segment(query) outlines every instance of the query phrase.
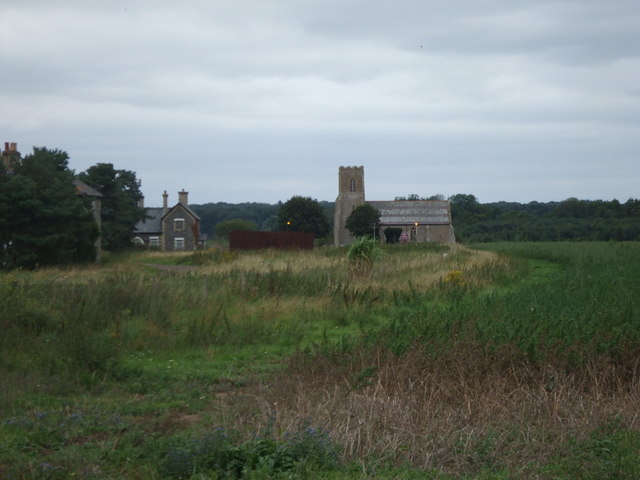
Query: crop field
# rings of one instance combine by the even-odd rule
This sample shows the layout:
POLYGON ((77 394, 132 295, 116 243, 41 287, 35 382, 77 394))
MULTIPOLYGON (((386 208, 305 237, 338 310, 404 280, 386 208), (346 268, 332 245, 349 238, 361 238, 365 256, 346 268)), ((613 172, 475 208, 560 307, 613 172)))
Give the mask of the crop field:
POLYGON ((596 479, 640 479, 640 242, 561 243, 499 243, 474 246, 390 245, 359 262, 343 248, 320 248, 313 251, 258 251, 237 253, 221 250, 184 254, 137 253, 108 258, 99 266, 0 273, 0 479, 596 479))

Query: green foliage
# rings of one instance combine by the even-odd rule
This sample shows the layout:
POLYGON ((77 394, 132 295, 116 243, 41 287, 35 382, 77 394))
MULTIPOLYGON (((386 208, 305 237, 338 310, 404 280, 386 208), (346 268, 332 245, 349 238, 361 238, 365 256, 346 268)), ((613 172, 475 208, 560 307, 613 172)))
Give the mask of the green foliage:
POLYGON ((354 237, 359 237, 369 235, 376 237, 379 226, 381 214, 379 210, 369 204, 365 203, 355 208, 349 215, 346 220, 346 227, 354 237))
POLYGON ((640 271, 640 259, 636 257, 639 244, 591 243, 580 246, 570 243, 501 243, 482 246, 515 257, 513 272, 528 271, 529 281, 523 282, 494 266, 476 271, 474 275, 486 276, 494 284, 508 284, 510 289, 501 293, 481 294, 467 281, 472 272, 452 271, 444 278, 438 291, 426 293, 416 298, 398 297, 399 308, 390 312, 391 320, 377 338, 398 352, 402 352, 418 338, 423 342, 450 347, 452 338, 461 338, 493 353, 507 347, 534 364, 552 356, 569 368, 584 365, 598 355, 605 355, 625 363, 639 350, 640 332, 637 328, 640 312, 633 304, 633 293, 640 288, 638 275, 630 272, 640 271), (447 308, 439 307, 443 301, 447 308))
POLYGON ((113 309, 87 314, 85 309, 87 300, 82 298, 77 289, 67 289, 51 283, 27 283, 1 281, 0 286, 0 299, 4 299, 0 308, 5 334, 0 344, 2 351, 13 356, 5 359, 0 365, 10 368, 21 368, 21 350, 26 349, 33 349, 35 354, 31 360, 30 369, 69 378, 82 382, 93 382, 96 374, 105 375, 112 373, 118 367, 120 359, 116 325, 112 325, 109 313, 113 309), (61 294, 67 298, 57 297, 61 294))
POLYGON ((322 238, 328 235, 330 231, 330 226, 325 213, 319 202, 309 197, 293 196, 280 207, 278 214, 278 226, 283 231, 303 232, 312 233, 318 238, 322 238))
POLYGON ((201 437, 181 439, 169 448, 163 459, 159 469, 162 475, 170 478, 179 479, 191 478, 195 475, 214 474, 221 478, 239 479, 246 478, 274 478, 284 473, 303 469, 311 465, 314 469, 330 470, 337 467, 337 449, 325 432, 304 426, 297 431, 286 432, 280 440, 276 439, 270 434, 263 437, 257 437, 243 443, 234 442, 232 438, 222 427, 201 437))
POLYGON ((396 196, 393 201, 409 201, 430 200, 441 201, 446 200, 445 196, 441 194, 437 194, 426 197, 422 197, 417 194, 413 193, 406 196, 396 196))
POLYGON ((347 252, 347 259, 350 261, 361 261, 369 263, 373 263, 377 257, 381 254, 381 249, 379 244, 374 238, 364 236, 358 239, 349 246, 347 252))
POLYGON ((201 219, 201 231, 206 233, 211 237, 215 236, 216 232, 215 228, 217 224, 223 221, 241 218, 245 220, 250 221, 258 225, 261 231, 271 231, 277 229, 277 213, 280 207, 272 204, 249 202, 234 204, 222 202, 197 205, 190 205, 190 207, 201 219))
POLYGON ((361 237, 355 241, 348 247, 347 256, 349 263, 349 274, 351 279, 363 279, 368 278, 371 274, 373 264, 376 259, 381 253, 381 249, 378 241, 370 237, 361 237))
POLYGON ((103 248, 110 251, 120 251, 130 247, 133 233, 136 224, 145 218, 146 214, 144 209, 139 207, 140 201, 143 197, 140 188, 140 182, 133 171, 117 169, 110 163, 98 163, 79 175, 81 180, 97 189, 103 196, 101 200, 102 240, 103 248))
POLYGON ((68 167, 68 156, 65 152, 43 148, 34 148, 34 153, 16 161, 13 175, 0 174, 0 268, 7 269, 22 267, 31 268, 41 265, 69 264, 94 260, 96 255, 94 243, 98 233, 89 202, 77 195, 73 184, 74 174, 68 167))
POLYGON ((467 242, 520 241, 562 241, 569 240, 592 241, 617 240, 640 240, 640 200, 630 199, 623 204, 616 200, 609 201, 597 200, 580 200, 574 197, 560 202, 518 204, 514 202, 503 202, 480 204, 473 195, 458 194, 450 197, 453 221, 457 238, 467 242))
POLYGON ((234 219, 226 220, 219 222, 215 227, 215 231, 217 236, 221 238, 228 239, 231 232, 236 230, 243 231, 257 231, 257 225, 251 221, 237 218, 239 219, 234 219))
POLYGON ((615 419, 605 425, 601 426, 592 432, 587 438, 581 439, 572 438, 568 443, 566 452, 552 465, 547 468, 554 478, 568 478, 578 480, 599 480, 603 479, 632 480, 640 478, 640 464, 638 455, 640 454, 640 432, 623 429, 615 419))

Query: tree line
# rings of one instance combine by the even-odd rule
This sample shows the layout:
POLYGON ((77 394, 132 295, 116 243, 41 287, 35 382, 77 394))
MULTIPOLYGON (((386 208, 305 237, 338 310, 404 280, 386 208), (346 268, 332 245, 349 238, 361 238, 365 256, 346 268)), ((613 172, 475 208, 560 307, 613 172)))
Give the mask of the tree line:
MULTIPOLYGON (((69 156, 63 151, 35 147, 32 154, 3 159, 0 175, 0 269, 27 268, 92 261, 96 256, 96 239, 100 237, 103 249, 115 252, 130 248, 135 225, 146 218, 146 210, 139 206, 143 197, 135 172, 115 168, 111 163, 99 163, 78 174, 69 168, 69 156), (75 183, 80 180, 101 193, 101 224, 99 229, 94 217, 92 199, 80 194, 75 183)), ((640 240, 640 199, 630 199, 625 202, 569 198, 560 202, 532 202, 525 204, 511 202, 481 203, 472 194, 457 194, 447 198, 451 203, 452 218, 457 240, 464 242, 592 240, 640 240)), ((201 230, 210 237, 226 238, 231 230, 301 231, 314 233, 317 238, 329 239, 333 228, 334 202, 320 201, 301 196, 294 196, 284 203, 244 203, 234 204, 222 202, 190 206, 201 219, 201 230)), ((365 205, 353 211, 347 226, 356 235, 366 235, 380 219, 380 212, 365 205)), ((419 195, 412 194, 396 200, 424 200, 419 195)), ((437 195, 427 199, 444 200, 445 196, 437 195)))
MULTIPOLYGON (((560 202, 532 202, 526 203, 508 202, 480 203, 473 194, 457 194, 447 198, 440 194, 429 197, 422 197, 416 194, 405 195, 395 200, 447 200, 451 202, 452 218, 457 240, 463 242, 522 241, 552 241, 573 240, 577 241, 640 240, 640 199, 630 199, 623 203, 617 200, 583 200, 572 197, 560 202)), ((266 231, 291 229, 301 226, 299 222, 294 226, 282 222, 278 215, 284 203, 276 204, 255 204, 251 203, 233 204, 220 203, 191 206, 201 216, 203 229, 215 237, 219 228, 223 238, 230 229, 261 230, 266 231)), ((367 235, 371 230, 371 224, 379 222, 379 212, 365 206, 354 210, 347 226, 356 236, 367 235)), ((329 225, 329 233, 333 228, 334 202, 318 202, 329 225)))
POLYGON ((583 200, 572 197, 560 202, 539 202, 535 201, 524 204, 513 202, 500 202, 481 204, 474 195, 464 194, 450 196, 454 228, 458 241, 468 242, 519 241, 607 241, 611 240, 622 241, 640 240, 640 200, 632 198, 623 203, 617 200, 583 200))

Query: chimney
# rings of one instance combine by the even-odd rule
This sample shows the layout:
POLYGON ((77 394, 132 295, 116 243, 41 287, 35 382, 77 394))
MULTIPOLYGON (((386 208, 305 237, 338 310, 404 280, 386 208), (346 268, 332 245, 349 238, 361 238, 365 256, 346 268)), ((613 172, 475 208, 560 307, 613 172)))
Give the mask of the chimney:
POLYGON ((178 192, 179 199, 179 203, 183 204, 184 206, 188 206, 188 192, 185 191, 183 187, 182 191, 178 192))
POLYGON ((163 215, 167 213, 168 211, 168 195, 166 191, 167 190, 165 190, 162 195, 163 199, 163 215))
POLYGON ((138 207, 141 208, 145 208, 144 205, 144 196, 142 196, 139 201, 138 203, 138 207))
POLYGON ((5 172, 9 173, 9 174, 13 173, 13 169, 14 165, 20 158, 20 154, 17 150, 17 143, 11 142, 5 142, 4 149, 1 153, 2 160, 0 163, 0 168, 4 168, 5 172))
POLYGON ((5 142, 4 145, 4 151, 2 152, 2 156, 8 156, 15 157, 19 156, 19 152, 17 150, 17 143, 13 142, 5 142))

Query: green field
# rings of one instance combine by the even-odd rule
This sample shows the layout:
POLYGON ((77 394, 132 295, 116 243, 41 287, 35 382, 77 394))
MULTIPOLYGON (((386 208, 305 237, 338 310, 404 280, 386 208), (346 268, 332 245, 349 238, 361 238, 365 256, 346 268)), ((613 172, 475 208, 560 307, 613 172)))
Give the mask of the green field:
POLYGON ((308 252, 232 252, 214 250, 194 255, 139 254, 108 258, 101 266, 2 273, 0 279, 0 479, 206 479, 217 478, 268 479, 635 479, 640 478, 640 306, 640 242, 562 243, 484 243, 480 249, 426 245, 387 246, 364 274, 353 269, 344 248, 323 248, 308 252))

